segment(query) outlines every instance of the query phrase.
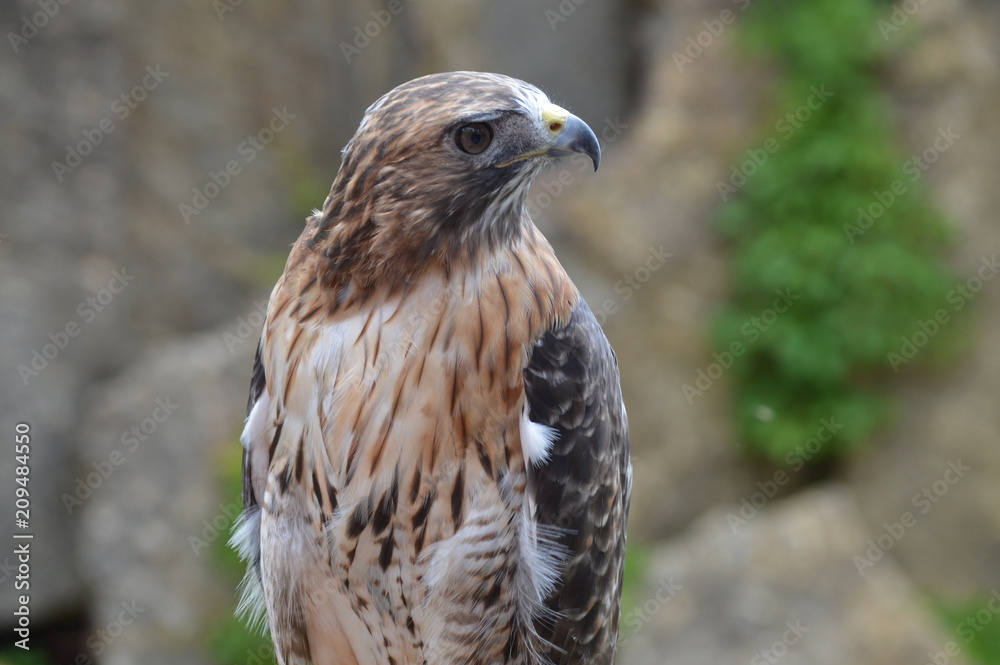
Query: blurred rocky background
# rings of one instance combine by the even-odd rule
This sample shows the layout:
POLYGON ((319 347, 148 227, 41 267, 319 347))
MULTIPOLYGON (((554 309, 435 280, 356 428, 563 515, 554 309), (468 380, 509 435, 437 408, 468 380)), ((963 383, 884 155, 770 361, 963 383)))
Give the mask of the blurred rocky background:
MULTIPOLYGON (((825 413, 795 456, 767 456, 750 444, 733 413, 738 387, 729 372, 714 370, 696 400, 687 391, 725 350, 711 333, 716 315, 739 286, 733 246, 719 235, 720 188, 781 118, 782 63, 746 48, 740 35, 757 5, 792 6, 777 0, 512 1, 253 2, 242 0, 129 3, 113 0, 23 0, 0 3, 5 46, 0 49, 0 348, 4 348, 0 403, 3 504, 13 506, 15 425, 31 424, 31 652, 15 648, 18 561, 11 545, 0 549, 2 664, 273 663, 269 646, 232 620, 239 569, 224 545, 239 503, 239 444, 252 356, 267 296, 310 209, 322 204, 345 144, 368 104, 393 86, 424 73, 455 69, 494 70, 531 81, 590 123, 602 140, 606 157, 597 175, 558 166, 537 185, 529 204, 618 350, 632 431, 635 480, 619 662, 628 665, 663 663, 1000 663, 1000 285, 992 283, 1000 234, 1000 6, 990 0, 870 0, 876 20, 863 38, 881 41, 887 53, 868 72, 888 101, 888 136, 901 161, 923 153, 943 127, 958 135, 921 173, 919 186, 951 230, 939 253, 960 285, 979 286, 948 321, 910 341, 932 362, 909 362, 872 385, 894 405, 891 414, 861 442, 831 458, 822 447, 852 424, 850 413, 825 413)), ((0 537, 12 544, 13 515, 0 521, 0 537)), ((904 323, 915 332, 935 314, 904 323)))

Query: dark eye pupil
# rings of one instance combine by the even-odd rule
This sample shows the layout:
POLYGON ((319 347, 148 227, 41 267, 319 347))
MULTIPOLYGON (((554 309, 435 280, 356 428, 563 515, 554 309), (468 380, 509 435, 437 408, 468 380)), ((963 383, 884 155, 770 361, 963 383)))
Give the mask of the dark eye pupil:
POLYGON ((458 132, 457 137, 457 143, 460 149, 471 154, 478 154, 486 150, 490 144, 492 139, 492 134, 490 129, 486 124, 480 123, 473 123, 461 127, 458 132))

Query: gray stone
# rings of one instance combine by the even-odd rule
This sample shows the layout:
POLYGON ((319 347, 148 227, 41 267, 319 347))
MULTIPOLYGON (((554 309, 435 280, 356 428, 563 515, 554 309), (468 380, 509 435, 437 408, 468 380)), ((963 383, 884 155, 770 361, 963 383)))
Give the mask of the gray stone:
MULTIPOLYGON (((939 304, 947 320, 938 330, 914 320, 908 336, 917 354, 899 367, 897 415, 874 444, 853 460, 848 475, 873 538, 908 512, 916 522, 892 548, 890 555, 922 586, 951 600, 986 595, 1000 588, 997 562, 1000 558, 1000 409, 996 408, 1000 387, 1000 263, 1000 230, 995 213, 1000 207, 995 137, 1000 135, 1000 116, 987 110, 1000 102, 1000 88, 996 74, 1000 66, 1000 47, 990 26, 1000 25, 1000 5, 953 1, 922 5, 900 32, 889 33, 890 44, 898 49, 892 92, 905 132, 904 159, 930 149, 942 130, 959 135, 922 175, 920 181, 956 232, 951 264, 956 274, 956 290, 939 304), (970 469, 959 477, 952 468, 960 462, 970 469)), ((934 324, 935 310, 921 318, 934 324)))
POLYGON ((239 465, 239 435, 255 340, 249 339, 229 352, 221 330, 151 351, 132 365, 128 371, 93 393, 93 404, 81 438, 80 455, 102 471, 99 478, 95 476, 91 495, 81 500, 79 549, 82 567, 92 594, 90 605, 95 627, 113 625, 122 612, 122 602, 141 608, 135 619, 108 642, 104 663, 152 662, 156 654, 171 654, 181 663, 209 663, 201 650, 207 629, 234 608, 235 587, 220 577, 209 548, 219 546, 242 507, 238 499, 220 497, 216 488, 220 464, 239 465))
MULTIPOLYGON (((952 638, 941 631, 921 594, 891 560, 884 559, 860 575, 852 558, 862 549, 868 534, 845 487, 827 485, 769 505, 744 524, 732 522, 739 506, 710 512, 693 524, 689 532, 655 551, 635 608, 622 608, 620 665, 647 665, 699 663, 769 663, 821 665, 891 665, 928 662, 928 652, 942 652, 952 638)), ((962 657, 948 657, 953 665, 967 662, 962 657)))

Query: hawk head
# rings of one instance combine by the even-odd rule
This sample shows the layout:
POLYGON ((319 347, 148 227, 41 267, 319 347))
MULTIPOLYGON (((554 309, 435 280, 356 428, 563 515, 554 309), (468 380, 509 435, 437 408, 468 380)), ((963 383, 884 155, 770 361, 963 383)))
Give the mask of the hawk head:
POLYGON ((447 269, 460 260, 469 260, 515 238, 528 221, 524 201, 532 180, 550 160, 577 152, 590 157, 596 170, 600 160, 600 148, 594 132, 580 119, 554 104, 537 87, 506 76, 472 71, 426 75, 395 88, 369 107, 356 133, 344 149, 342 163, 322 212, 311 218, 315 228, 308 245, 322 247, 331 261, 326 277, 340 284, 350 272, 353 286, 394 277, 408 280, 431 264, 443 264, 447 269))

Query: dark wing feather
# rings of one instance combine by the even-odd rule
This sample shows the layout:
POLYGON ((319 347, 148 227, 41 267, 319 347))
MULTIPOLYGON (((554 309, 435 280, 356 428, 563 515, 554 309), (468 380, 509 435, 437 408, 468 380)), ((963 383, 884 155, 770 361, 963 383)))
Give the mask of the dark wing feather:
POLYGON ((536 497, 538 524, 555 527, 560 545, 569 553, 564 568, 546 603, 555 618, 539 619, 535 630, 552 645, 547 656, 555 665, 613 663, 616 647, 625 546, 625 530, 631 484, 628 427, 622 399, 616 358, 591 310, 581 298, 565 326, 547 332, 536 341, 524 377, 530 420, 554 428, 557 433, 548 462, 530 472, 530 485, 536 497))

